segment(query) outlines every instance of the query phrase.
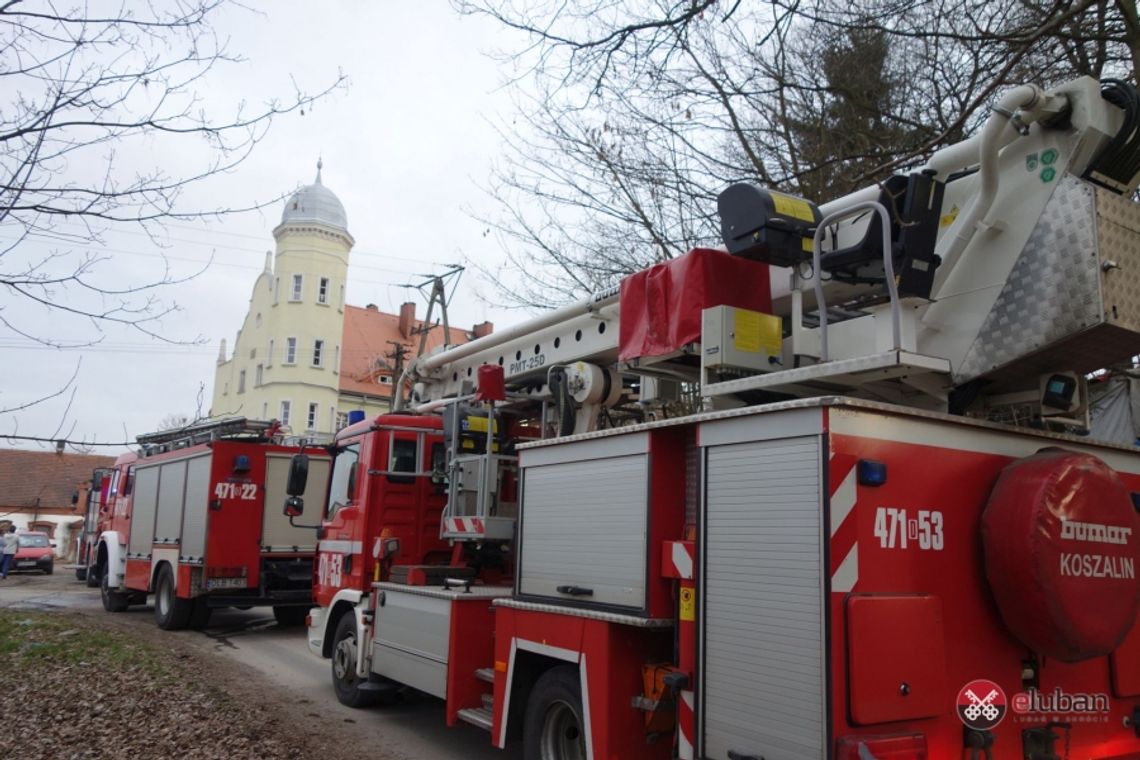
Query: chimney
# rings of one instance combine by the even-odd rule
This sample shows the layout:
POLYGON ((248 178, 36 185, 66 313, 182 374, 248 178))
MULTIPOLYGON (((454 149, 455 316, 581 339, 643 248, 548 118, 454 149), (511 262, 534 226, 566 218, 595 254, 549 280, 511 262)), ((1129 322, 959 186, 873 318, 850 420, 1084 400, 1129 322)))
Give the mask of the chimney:
POLYGON ((484 321, 484 322, 474 325, 472 329, 472 334, 475 339, 478 339, 486 336, 492 334, 493 330, 493 323, 489 321, 484 321))
POLYGON ((402 337, 407 338, 411 336, 415 323, 415 312, 416 308, 414 302, 405 302, 400 306, 399 321, 399 330, 402 337))

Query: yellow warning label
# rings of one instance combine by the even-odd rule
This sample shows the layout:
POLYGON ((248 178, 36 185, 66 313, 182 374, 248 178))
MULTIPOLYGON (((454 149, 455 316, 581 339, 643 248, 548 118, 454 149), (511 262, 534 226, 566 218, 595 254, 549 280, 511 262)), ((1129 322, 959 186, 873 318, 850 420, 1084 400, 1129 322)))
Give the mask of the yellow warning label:
POLYGON ((734 313, 734 320, 733 331, 735 348, 740 351, 755 353, 760 350, 761 342, 761 313, 743 309, 736 309, 734 313))
POLYGON ((695 621, 695 590, 692 588, 684 587, 680 589, 680 605, 679 620, 684 621, 691 622, 695 621))
POLYGON ((810 204, 805 200, 775 192, 770 192, 776 213, 783 216, 810 222, 815 221, 810 204))
POLYGON ((958 207, 955 204, 947 214, 941 216, 939 221, 940 227, 946 227, 952 224, 956 219, 960 211, 958 207))
POLYGON ((770 356, 780 355, 782 348, 782 320, 775 316, 745 309, 735 309, 733 315, 734 321, 733 326, 734 348, 740 352, 757 353, 763 349, 770 356))

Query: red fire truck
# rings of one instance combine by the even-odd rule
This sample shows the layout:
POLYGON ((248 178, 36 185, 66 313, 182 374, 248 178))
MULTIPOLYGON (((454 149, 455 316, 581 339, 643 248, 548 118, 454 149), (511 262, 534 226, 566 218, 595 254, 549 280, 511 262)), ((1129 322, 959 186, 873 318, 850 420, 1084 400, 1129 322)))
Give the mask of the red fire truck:
MULTIPOLYGON (((98 512, 98 537, 85 572, 89 583, 101 585, 103 607, 116 613, 155 594, 155 617, 158 625, 167 630, 205 626, 214 607, 271 605, 279 624, 300 625, 311 602, 315 532, 312 526, 296 526, 281 511, 288 468, 299 447, 282 445, 276 423, 229 418, 139 437, 140 452, 121 455, 102 483, 102 507, 98 512)), ((311 494, 322 494, 327 485, 328 457, 310 456, 311 494)))
MULTIPOLYGON (((1140 506, 1140 453, 1134 445, 1092 439, 1086 374, 1140 355, 1140 207, 1129 198, 1140 180, 1134 88, 1082 78, 1047 92, 1027 85, 1004 94, 978 136, 936 152, 921 169, 821 206, 747 184, 728 188, 718 199, 725 250, 699 250, 626 278, 619 288, 480 340, 417 359, 408 367, 409 407, 349 426, 335 439, 308 632, 310 650, 329 659, 336 696, 359 707, 408 687, 443 699, 449 726, 461 720, 486 728, 495 747, 520 736, 527 759, 890 760, 937 758, 1140 759, 1140 506)), ((304 457, 298 457, 287 486, 293 515, 303 510, 304 457)))
POLYGON ((100 468, 94 471, 90 482, 73 495, 72 500, 73 506, 77 509, 82 502, 83 508, 83 525, 76 541, 76 578, 80 581, 86 581, 89 588, 98 586, 98 577, 93 573, 89 573, 89 566, 95 564, 96 552, 99 535, 99 521, 104 512, 104 501, 106 497, 106 486, 112 470, 100 468))

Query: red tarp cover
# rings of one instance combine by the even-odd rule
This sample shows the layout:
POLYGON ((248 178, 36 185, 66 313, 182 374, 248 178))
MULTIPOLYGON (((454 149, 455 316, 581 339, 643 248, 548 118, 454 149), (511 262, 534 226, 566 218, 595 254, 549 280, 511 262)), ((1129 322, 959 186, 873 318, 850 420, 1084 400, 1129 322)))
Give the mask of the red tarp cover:
POLYGON ((768 264, 743 259, 721 251, 698 248, 670 261, 627 276, 620 285, 620 361, 668 354, 700 339, 702 310, 711 306, 725 305, 767 313, 771 312, 768 264))

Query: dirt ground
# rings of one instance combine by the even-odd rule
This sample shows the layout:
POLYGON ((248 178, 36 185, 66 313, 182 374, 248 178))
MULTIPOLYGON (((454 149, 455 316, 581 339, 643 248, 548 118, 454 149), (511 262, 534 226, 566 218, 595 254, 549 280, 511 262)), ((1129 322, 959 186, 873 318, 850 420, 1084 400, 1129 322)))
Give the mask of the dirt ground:
POLYGON ((55 576, 14 575, 0 582, 0 711, 4 724, 6 757, 52 760, 71 758, 175 758, 179 760, 264 758, 341 760, 358 759, 364 746, 371 758, 397 758, 355 726, 353 718, 333 718, 320 702, 273 685, 259 671, 228 658, 213 656, 192 639, 158 630, 146 615, 110 615, 91 605, 98 592, 86 589, 61 567, 55 576), (59 606, 42 600, 64 599, 59 606))

